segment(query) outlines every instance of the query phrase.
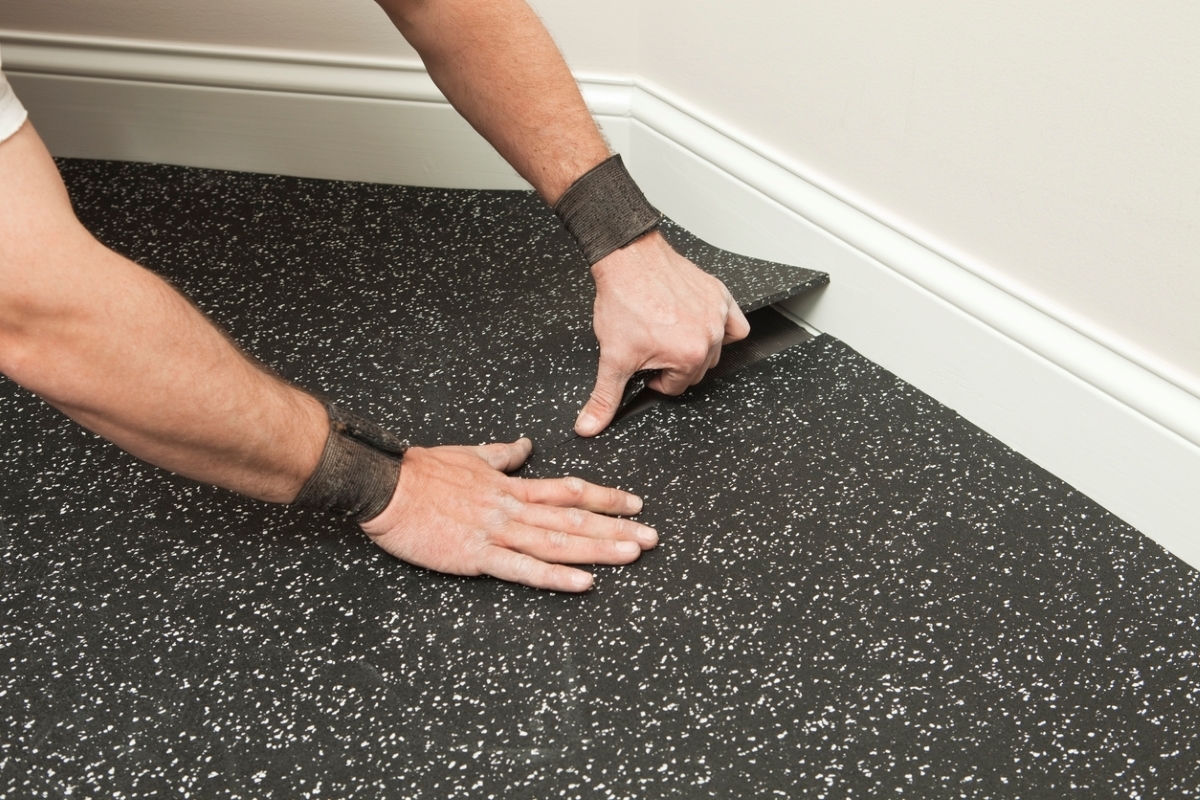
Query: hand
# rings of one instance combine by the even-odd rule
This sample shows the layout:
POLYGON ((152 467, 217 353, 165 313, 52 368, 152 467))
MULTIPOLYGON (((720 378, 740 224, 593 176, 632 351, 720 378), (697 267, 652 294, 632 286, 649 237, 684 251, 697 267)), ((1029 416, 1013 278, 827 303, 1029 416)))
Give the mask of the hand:
POLYGON ((574 428, 581 437, 600 434, 616 414, 628 379, 638 370, 657 369, 661 372, 648 383, 651 389, 675 396, 701 380, 706 372, 719 361, 721 345, 747 337, 750 326, 723 283, 675 252, 657 230, 597 262, 592 269, 597 288, 594 310, 594 329, 601 347, 596 385, 574 428))
POLYGON ((592 585, 592 574, 563 564, 624 564, 636 560, 642 551, 657 545, 656 531, 636 522, 604 515, 633 515, 641 511, 643 501, 629 493, 590 484, 577 478, 530 480, 504 475, 522 465, 532 451, 532 442, 523 438, 517 442, 468 447, 409 448, 403 460, 398 487, 385 511, 361 527, 384 550, 410 563, 442 572, 460 575, 484 574, 538 588, 572 592, 587 591, 592 585))

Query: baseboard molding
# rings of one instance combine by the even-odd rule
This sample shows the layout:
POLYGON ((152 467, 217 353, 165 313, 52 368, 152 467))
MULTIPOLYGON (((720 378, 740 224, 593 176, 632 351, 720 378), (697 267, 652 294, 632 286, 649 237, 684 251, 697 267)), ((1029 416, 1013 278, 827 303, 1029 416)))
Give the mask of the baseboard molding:
MULTIPOLYGON (((450 106, 419 63, 375 58, 346 58, 279 50, 200 46, 104 38, 0 31, 4 70, 51 151, 58 156, 142 161, 313 177, 453 188, 530 188, 450 106)), ((623 152, 628 149, 628 116, 633 88, 630 81, 595 78, 585 82, 586 96, 612 146, 623 152)))
MULTIPOLYGON (((1200 564, 1200 400, 1186 382, 1130 348, 1086 335, 1087 327, 986 274, 983 266, 957 263, 951 250, 900 232, 881 212, 821 183, 759 144, 656 87, 629 79, 594 76, 580 78, 586 100, 649 194, 666 212, 715 244, 767 258, 812 266, 832 273, 831 286, 790 310, 864 353, 1084 492, 1194 566, 1200 564)), ((525 184, 452 110, 417 63, 272 51, 0 32, 5 69, 41 133, 56 155, 135 160, 330 178, 466 188, 520 188, 525 184)))

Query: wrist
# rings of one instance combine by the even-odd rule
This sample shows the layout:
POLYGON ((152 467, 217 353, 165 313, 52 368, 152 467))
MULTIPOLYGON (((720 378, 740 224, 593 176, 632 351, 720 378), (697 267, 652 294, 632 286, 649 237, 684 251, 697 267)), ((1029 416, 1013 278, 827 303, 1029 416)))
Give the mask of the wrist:
POLYGON ((614 252, 623 248, 657 228, 664 217, 647 200, 625 168, 620 155, 614 155, 579 177, 555 203, 553 210, 577 242, 589 264, 593 266, 614 252))
POLYGON ((357 520, 360 529, 369 537, 373 539, 394 530, 402 518, 402 512, 397 508, 401 503, 404 490, 402 489, 403 477, 412 466, 407 463, 411 460, 414 464, 419 461, 422 448, 414 447, 407 450, 404 457, 405 465, 400 471, 394 486, 386 504, 380 512, 374 516, 357 520))
POLYGON ((299 390, 295 390, 299 397, 294 401, 298 424, 289 435, 297 444, 294 449, 296 457, 290 464, 286 478, 287 482, 286 489, 274 501, 281 501, 289 504, 293 502, 317 467, 328 436, 329 427, 328 416, 322 403, 314 397, 299 390))
POLYGON ((597 284, 618 280, 624 275, 636 273, 642 274, 666 263, 661 257, 664 248, 674 255, 673 249, 658 230, 654 229, 644 234, 624 247, 614 251, 590 267, 593 279, 597 284))
POLYGON ((332 404, 325 404, 328 417, 328 434, 319 461, 293 502, 294 505, 322 510, 352 518, 360 523, 378 517, 390 503, 398 483, 402 460, 408 445, 375 423, 345 411, 332 404))

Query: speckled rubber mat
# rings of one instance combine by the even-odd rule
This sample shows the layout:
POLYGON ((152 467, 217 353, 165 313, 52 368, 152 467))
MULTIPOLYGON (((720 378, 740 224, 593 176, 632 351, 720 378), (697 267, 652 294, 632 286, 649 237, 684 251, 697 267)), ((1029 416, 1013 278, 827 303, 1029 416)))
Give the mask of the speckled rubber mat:
MULTIPOLYGON (((573 424, 594 383, 598 349, 590 324, 594 290, 584 257, 549 209, 532 192, 443 190, 303 179, 139 164, 67 160, 60 163, 80 217, 105 244, 170 278, 251 352, 289 378, 406 433, 414 443, 475 443, 528 436, 543 446, 573 437, 573 424)), ((662 231, 682 253, 723 280, 747 312, 828 282, 825 273, 738 256, 707 245, 671 223, 662 231)))
MULTIPOLYGON (((832 338, 822 335, 629 419, 596 440, 569 440, 534 457, 528 475, 572 473, 641 492, 662 544, 627 568, 598 568, 596 589, 584 596, 553 595, 482 579, 451 578, 408 567, 377 550, 351 526, 303 511, 270 507, 162 474, 89 435, 6 381, 0 381, 0 795, 15 797, 463 798, 632 797, 1194 797, 1200 794, 1200 581, 1197 573, 1059 481, 832 338)), ((481 439, 554 428, 576 408, 553 364, 538 363, 537 325, 524 326, 523 271, 503 272, 504 261, 561 246, 525 194, 392 189, 165 168, 66 163, 65 172, 87 220, 113 246, 169 273, 247 347, 294 378, 395 423, 423 424, 421 441, 481 439), (504 421, 485 401, 549 376, 546 399, 503 407, 528 417, 504 421), (493 356, 531 383, 514 384, 499 364, 480 382, 462 371, 493 356), (532 356, 493 342, 507 330, 527 330, 532 356), (452 277, 464 258, 484 273, 475 285, 452 277), (403 223, 424 236, 425 249, 386 229, 403 223), (474 288, 490 299, 493 316, 478 316, 474 288), (331 218, 317 227, 301 217, 304 206, 331 218), (375 256, 401 266, 379 278, 375 256), (398 302, 417 320, 390 319, 398 302), (443 224, 459 233, 429 244, 443 224)), ((563 308, 577 304, 587 275, 571 288, 544 287, 563 308)))

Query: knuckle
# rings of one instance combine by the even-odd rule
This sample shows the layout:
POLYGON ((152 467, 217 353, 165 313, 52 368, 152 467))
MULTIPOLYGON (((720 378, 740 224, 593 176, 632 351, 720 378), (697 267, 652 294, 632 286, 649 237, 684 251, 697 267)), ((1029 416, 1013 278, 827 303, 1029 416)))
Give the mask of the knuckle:
POLYGON ((511 523, 521 509, 522 505, 519 500, 506 491, 500 490, 494 490, 481 504, 481 518, 484 529, 491 533, 504 528, 511 523))
POLYGON ((698 340, 694 340, 686 345, 681 351, 681 360, 684 365, 690 367, 704 363, 707 359, 709 347, 698 340))
POLYGON ((618 489, 608 487, 605 499, 606 503, 609 508, 623 508, 627 505, 626 493, 618 489))
POLYGON ((567 492, 576 497, 580 496, 584 493, 586 486, 584 481, 578 477, 570 476, 562 479, 562 486, 567 492))
POLYGON ((567 551, 570 546, 570 539, 569 535, 561 531, 548 531, 546 538, 547 544, 552 551, 560 553, 567 551))
POLYGON ((566 515, 569 527, 573 530, 580 530, 586 523, 587 519, 587 515, 583 510, 576 508, 569 508, 566 515))
POLYGON ((520 513, 524 505, 519 499, 509 492, 500 492, 497 504, 502 511, 511 517, 513 517, 520 513))
POLYGON ((493 507, 484 510, 482 516, 483 529, 490 534, 506 527, 511 521, 510 516, 502 509, 493 507))
POLYGON ((591 393, 589 402, 603 411, 607 411, 615 405, 614 399, 607 390, 597 388, 591 393))
POLYGON ((512 566, 511 574, 514 580, 519 583, 528 584, 533 581, 536 571, 536 563, 532 558, 526 557, 516 559, 512 566))

